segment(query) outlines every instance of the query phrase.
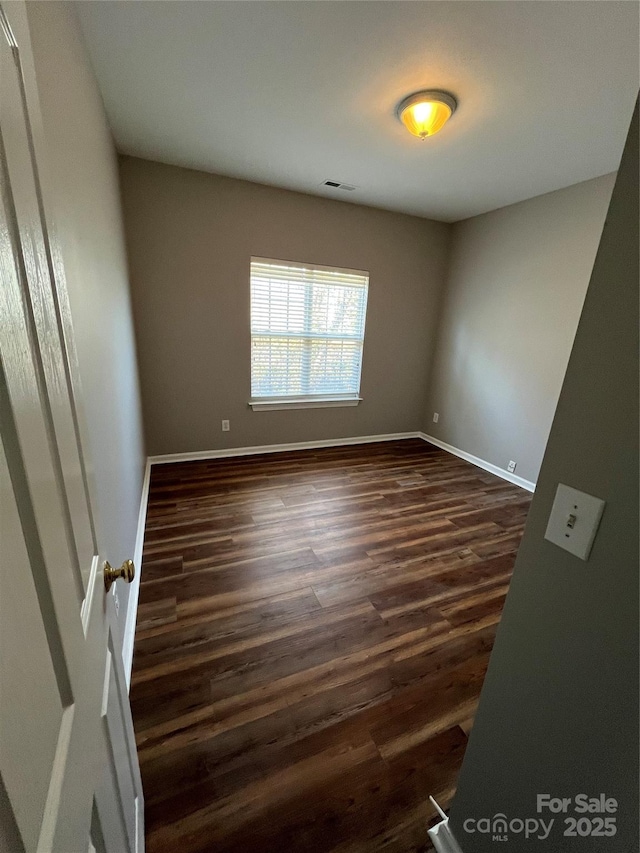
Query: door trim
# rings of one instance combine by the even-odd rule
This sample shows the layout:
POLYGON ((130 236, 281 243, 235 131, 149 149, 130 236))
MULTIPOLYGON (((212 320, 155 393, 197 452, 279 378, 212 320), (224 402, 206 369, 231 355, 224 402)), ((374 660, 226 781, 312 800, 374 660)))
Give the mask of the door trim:
MULTIPOLYGON (((149 492, 151 461, 148 457, 146 462, 141 495, 133 559, 136 571, 134 579, 130 587, 122 644, 122 654, 127 690, 130 690, 131 675, 133 662, 134 646, 141 573, 144 538, 149 492)), ((112 592, 115 596, 115 584, 112 592)))

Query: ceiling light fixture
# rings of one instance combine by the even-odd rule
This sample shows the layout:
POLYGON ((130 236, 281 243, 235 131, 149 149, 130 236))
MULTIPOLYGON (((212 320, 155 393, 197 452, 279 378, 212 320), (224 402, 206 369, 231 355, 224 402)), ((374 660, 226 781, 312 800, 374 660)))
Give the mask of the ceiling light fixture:
POLYGON ((432 90, 416 92, 402 100, 397 108, 397 116, 411 134, 419 138, 424 139, 439 132, 457 108, 457 100, 451 95, 444 92, 432 90))

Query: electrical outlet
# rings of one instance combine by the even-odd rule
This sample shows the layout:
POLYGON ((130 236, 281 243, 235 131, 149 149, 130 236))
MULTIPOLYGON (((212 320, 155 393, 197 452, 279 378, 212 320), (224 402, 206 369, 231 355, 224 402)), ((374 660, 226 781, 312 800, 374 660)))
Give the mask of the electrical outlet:
POLYGON ((225 419, 226 420, 222 420, 222 431, 225 432, 230 431, 230 421, 225 419))
POLYGON ((514 461, 509 461, 509 463, 507 467, 507 471, 510 473, 514 473, 518 464, 514 461))
POLYGON ((119 598, 116 586, 114 583, 114 604, 116 616, 120 615, 119 614, 119 598))
POLYGON ((434 423, 438 423, 439 419, 439 413, 435 412, 433 414, 433 421, 434 423))

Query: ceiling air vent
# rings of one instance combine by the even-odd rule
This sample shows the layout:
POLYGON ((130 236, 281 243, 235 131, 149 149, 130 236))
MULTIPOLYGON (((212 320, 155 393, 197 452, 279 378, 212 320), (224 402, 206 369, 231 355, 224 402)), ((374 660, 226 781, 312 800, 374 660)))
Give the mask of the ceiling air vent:
POLYGON ((355 186, 331 180, 327 180, 323 182, 322 186, 326 186, 335 189, 340 189, 346 191, 353 191, 357 189, 355 186))

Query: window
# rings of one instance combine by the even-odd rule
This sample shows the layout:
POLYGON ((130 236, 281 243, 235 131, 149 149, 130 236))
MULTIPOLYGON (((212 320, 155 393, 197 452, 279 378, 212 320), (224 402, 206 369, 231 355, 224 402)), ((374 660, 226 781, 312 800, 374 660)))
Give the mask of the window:
POLYGON ((368 287, 368 272, 309 266, 282 261, 251 258, 251 406, 255 409, 342 405, 356 405, 359 401, 360 381, 368 287))

